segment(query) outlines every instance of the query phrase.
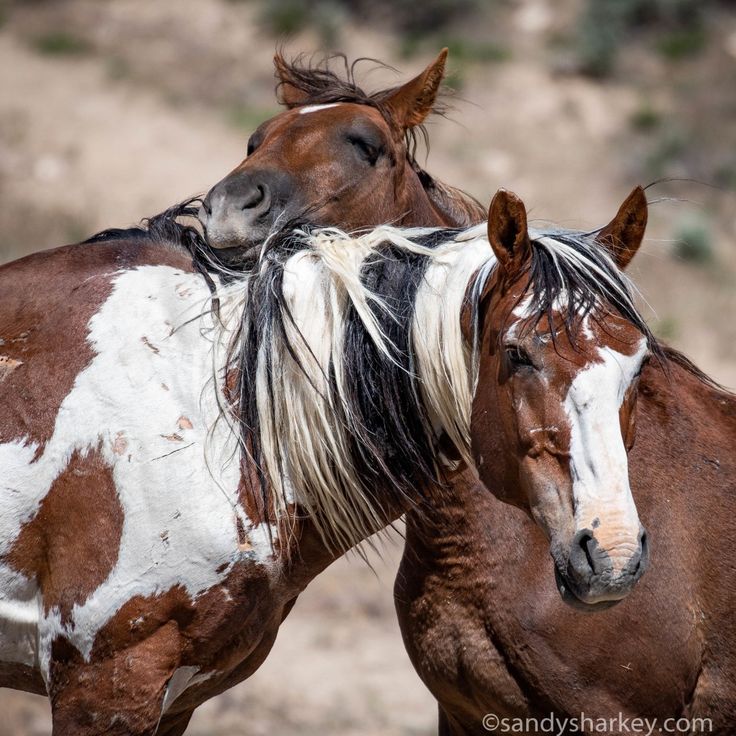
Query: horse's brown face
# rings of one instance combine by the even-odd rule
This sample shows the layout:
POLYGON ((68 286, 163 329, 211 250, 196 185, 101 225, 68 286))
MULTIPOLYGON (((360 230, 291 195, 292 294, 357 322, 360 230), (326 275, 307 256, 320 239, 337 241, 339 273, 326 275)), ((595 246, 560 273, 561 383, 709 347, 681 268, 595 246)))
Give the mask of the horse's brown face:
MULTIPOLYGON (((530 298, 524 297, 529 280, 526 221, 523 205, 515 196, 502 191, 494 198, 489 219, 489 237, 500 263, 487 290, 483 313, 486 317, 480 349, 479 384, 474 401, 472 423, 473 449, 482 482, 502 499, 526 510, 549 538, 558 586, 564 600, 590 610, 611 605, 626 596, 645 570, 648 555, 646 535, 638 517, 629 485, 627 455, 635 438, 637 378, 648 356, 647 339, 631 322, 600 307, 578 321, 577 330, 566 330, 564 307, 541 319, 529 312, 530 298)), ((640 189, 628 199, 618 216, 601 234, 605 240, 617 243, 616 260, 625 265, 640 244, 646 217, 646 202, 640 189)))
MULTIPOLYGON (((282 75, 281 97, 289 109, 261 125, 249 139, 247 158, 232 172, 212 188, 205 198, 200 214, 210 244, 217 249, 237 248, 241 257, 260 247, 270 231, 288 221, 298 219, 317 225, 336 226, 348 230, 388 223, 411 225, 444 224, 432 207, 417 174, 409 163, 405 139, 407 129, 420 124, 431 111, 443 74, 446 51, 420 75, 389 95, 379 108, 353 102, 312 104, 282 75)), ((277 72, 285 74, 281 60, 277 57, 277 72)))

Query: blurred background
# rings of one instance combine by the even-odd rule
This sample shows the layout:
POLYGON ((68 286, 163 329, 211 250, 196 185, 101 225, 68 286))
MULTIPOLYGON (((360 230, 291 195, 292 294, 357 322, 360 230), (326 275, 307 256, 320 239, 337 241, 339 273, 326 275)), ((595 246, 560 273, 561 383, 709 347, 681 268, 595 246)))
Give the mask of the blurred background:
MULTIPOLYGON (((190 195, 205 191, 244 158, 247 138, 260 122, 276 113, 272 59, 275 45, 284 42, 287 53, 333 51, 379 59, 401 71, 398 76, 363 65, 358 78, 369 89, 404 81, 419 72, 445 44, 450 50, 447 82, 455 91, 451 119, 431 121, 427 169, 435 176, 467 190, 486 203, 499 185, 515 190, 526 202, 531 217, 581 229, 605 223, 635 184, 667 180, 647 190, 653 202, 648 240, 630 269, 650 306, 646 309, 655 333, 682 349, 719 381, 736 387, 736 3, 711 0, 161 0, 0 0, 0 263, 33 251, 79 240, 102 228, 128 225, 190 195)), ((408 663, 394 619, 391 589, 401 547, 398 540, 374 561, 375 573, 357 559, 342 559, 312 584, 283 626, 271 656, 252 679, 199 709, 188 732, 194 735, 407 736, 435 733, 435 705, 408 663)), ((0 736, 33 736, 51 733, 48 707, 43 698, 1 690, 0 736)))

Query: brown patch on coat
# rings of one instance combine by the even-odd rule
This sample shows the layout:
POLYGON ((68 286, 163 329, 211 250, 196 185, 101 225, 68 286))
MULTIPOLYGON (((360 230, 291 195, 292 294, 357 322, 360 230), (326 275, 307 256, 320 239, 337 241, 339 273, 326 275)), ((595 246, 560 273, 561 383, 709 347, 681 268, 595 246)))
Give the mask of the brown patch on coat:
POLYGON ((141 336, 141 341, 152 351, 156 354, 160 354, 160 351, 156 346, 151 343, 149 339, 145 336, 143 336, 142 338, 141 336))
POLYGON ((193 428, 193 424, 188 417, 182 415, 178 420, 177 425, 180 430, 188 430, 193 428))
POLYGON ((167 265, 191 272, 191 259, 186 253, 139 240, 123 240, 110 242, 67 246, 31 255, 0 267, 0 342, 4 358, 15 366, 0 382, 0 406, 4 407, 0 420, 0 444, 23 438, 39 444, 39 456, 52 433, 60 405, 71 390, 77 376, 92 360, 95 353, 87 340, 89 321, 112 292, 112 281, 119 272, 143 264, 167 265))
POLYGON ((117 561, 124 517, 111 470, 97 450, 85 454, 75 451, 68 465, 56 479, 41 504, 36 516, 24 526, 5 560, 10 566, 37 581, 41 589, 46 613, 52 607, 60 608, 62 624, 69 623, 74 604, 83 604, 89 596, 109 575, 117 561))
POLYGON ((175 621, 167 621, 149 636, 105 659, 85 664, 79 652, 60 636, 52 644, 49 691, 52 707, 54 733, 75 734, 79 736, 96 736, 102 733, 114 736, 141 736, 153 733, 158 722, 168 682, 179 664, 181 645, 179 631, 175 621))

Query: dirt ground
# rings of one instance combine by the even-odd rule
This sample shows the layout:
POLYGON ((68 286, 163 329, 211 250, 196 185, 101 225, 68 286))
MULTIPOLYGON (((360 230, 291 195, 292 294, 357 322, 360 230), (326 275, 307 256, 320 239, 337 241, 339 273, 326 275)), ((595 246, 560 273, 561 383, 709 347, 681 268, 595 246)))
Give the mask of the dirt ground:
MULTIPOLYGON (((579 3, 547 0, 508 0, 487 34, 509 40, 511 54, 502 60, 450 59, 451 79, 461 88, 450 119, 432 122, 428 171, 488 201, 498 185, 515 190, 526 202, 533 217, 572 227, 596 226, 609 218, 633 185, 664 177, 726 182, 720 189, 689 181, 664 183, 650 190, 653 206, 648 240, 631 271, 649 305, 653 327, 723 383, 736 384, 736 195, 728 182, 736 181, 736 14, 723 11, 709 20, 709 43, 697 57, 675 63, 661 58, 643 43, 628 45, 616 76, 601 83, 568 72, 565 54, 551 53, 547 41, 570 26, 579 3), (676 240, 694 228, 706 241, 710 255, 698 263, 677 258, 676 240)), ((192 194, 203 192, 241 160, 249 132, 275 111, 271 59, 276 41, 263 30, 256 4, 229 0, 112 0, 33 1, 5 4, 0 34, 0 261, 82 238, 102 228, 130 224, 192 194)), ((376 564, 376 575, 357 559, 342 559, 315 581, 291 613, 267 662, 252 679, 198 710, 188 733, 215 736, 242 734, 404 736, 434 733, 435 705, 407 661, 394 618, 391 589, 401 547, 396 543, 376 564)), ((440 45, 403 59, 401 40, 382 29, 341 25, 338 47, 350 55, 381 58, 407 74, 419 71, 440 45)), ((40 736, 51 731, 45 700, 5 690, 0 691, 0 736, 40 736)), ((322 43, 314 31, 305 31, 287 45, 290 51, 313 50, 322 43)), ((384 72, 367 77, 367 85, 396 80, 384 72)))

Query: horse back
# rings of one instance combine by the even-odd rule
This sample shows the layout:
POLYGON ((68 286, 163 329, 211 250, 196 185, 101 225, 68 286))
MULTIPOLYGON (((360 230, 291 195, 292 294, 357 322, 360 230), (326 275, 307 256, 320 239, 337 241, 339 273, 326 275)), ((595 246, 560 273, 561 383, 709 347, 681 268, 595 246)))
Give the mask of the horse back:
POLYGON ((71 245, 33 254, 0 267, 0 405, 3 409, 0 419, 0 444, 24 438, 42 445, 50 435, 61 402, 71 389, 76 376, 92 359, 92 349, 87 340, 88 323, 110 294, 115 276, 122 271, 148 264, 170 265, 191 271, 191 259, 184 251, 141 239, 129 239, 111 242, 71 245))

